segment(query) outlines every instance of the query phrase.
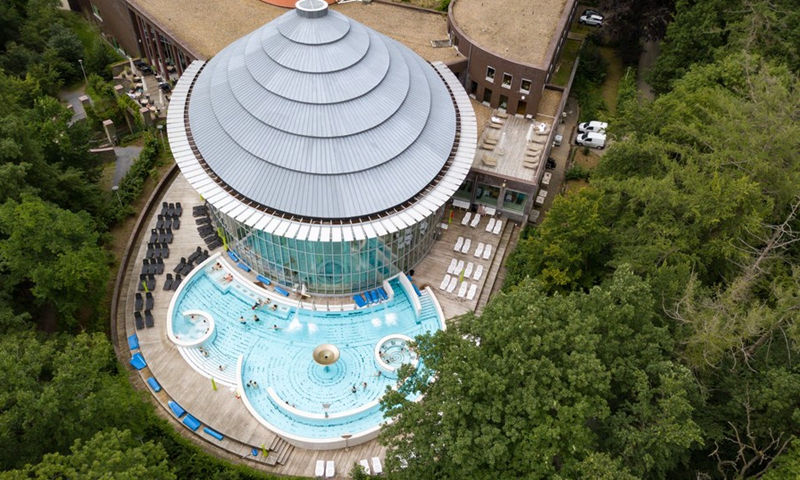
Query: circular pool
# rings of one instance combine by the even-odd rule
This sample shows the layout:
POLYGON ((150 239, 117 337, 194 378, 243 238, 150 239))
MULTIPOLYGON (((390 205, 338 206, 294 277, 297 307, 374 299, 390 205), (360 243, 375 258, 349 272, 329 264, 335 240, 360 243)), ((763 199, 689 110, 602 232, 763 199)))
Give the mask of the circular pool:
POLYGON ((383 374, 396 379, 397 377, 397 371, 403 364, 410 364, 416 367, 418 362, 417 356, 408 346, 412 339, 406 335, 398 334, 393 334, 385 337, 378 341, 375 347, 375 360, 383 374))
POLYGON ((216 334, 214 319, 209 313, 199 310, 186 310, 180 315, 168 318, 167 332, 169 337, 172 342, 179 346, 188 347, 197 347, 213 341, 216 334))

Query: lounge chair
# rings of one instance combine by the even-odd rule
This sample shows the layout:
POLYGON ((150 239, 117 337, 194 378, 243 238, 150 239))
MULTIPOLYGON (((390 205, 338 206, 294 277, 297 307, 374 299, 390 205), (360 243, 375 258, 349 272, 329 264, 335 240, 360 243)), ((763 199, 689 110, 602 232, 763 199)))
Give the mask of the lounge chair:
MULTIPOLYGON (((155 274, 160 275, 164 273, 164 269, 165 267, 162 257, 161 259, 160 257, 156 259, 156 269, 155 274)), ((152 266, 152 261, 151 264, 152 266)))
POLYGON ((164 242, 170 244, 173 242, 174 236, 172 230, 172 228, 167 228, 165 232, 165 238, 164 242))
POLYGON ((465 278, 469 278, 471 275, 473 271, 474 265, 472 262, 468 262, 464 271, 464 276, 465 278))
POLYGON ((139 349, 139 345, 138 336, 135 334, 132 335, 127 338, 128 343, 129 347, 130 350, 134 350, 139 349))
POLYGON ((272 283, 271 282, 268 278, 264 277, 261 275, 256 275, 256 279, 259 283, 260 282, 265 285, 269 285, 272 283))
POLYGON ((315 477, 323 477, 325 472, 325 464, 324 460, 317 460, 316 462, 315 473, 315 477))
POLYGON ((132 366, 138 370, 141 370, 147 366, 147 364, 144 358, 141 353, 137 353, 132 356, 132 357, 130 362, 132 366))
POLYGON ((451 275, 446 273, 439 287, 441 290, 445 290, 450 282, 451 280, 451 275))
POLYGON ((207 246, 209 250, 213 250, 221 246, 222 246, 222 242, 218 239, 215 240, 209 243, 207 243, 207 246))
POLYGON ((202 423, 190 414, 187 414, 183 421, 184 424, 193 431, 196 431, 200 426, 201 424, 202 423))
POLYGON ((208 218, 207 217, 207 212, 206 207, 201 205, 202 206, 194 206, 192 212, 193 217, 197 218, 198 217, 208 218))
POLYGON ((139 278, 138 287, 139 288, 137 288, 139 292, 143 292, 144 291, 147 284, 147 275, 145 274, 140 274, 139 278))
POLYGON ((163 290, 167 291, 171 289, 173 285, 174 281, 174 280, 171 273, 168 273, 163 287, 163 290))
POLYGON ((171 410, 175 415, 176 417, 180 418, 187 413, 186 412, 179 404, 174 401, 170 400, 169 402, 168 400, 168 405, 171 410))
POLYGON ((459 260, 457 265, 456 268, 456 272, 454 272, 458 275, 460 275, 464 268, 465 264, 464 260, 459 260))
POLYGON ((250 272, 251 271, 250 267, 243 263, 239 262, 237 265, 238 267, 246 272, 250 272))
POLYGON ((159 257, 163 259, 168 259, 169 257, 169 246, 166 244, 162 244, 160 249, 160 253, 159 257))
POLYGON ((204 427, 203 432, 211 436, 220 441, 224 440, 224 436, 220 433, 213 429, 209 427, 204 427))
POLYGON ((496 235, 499 235, 502 229, 503 223, 501 220, 497 220, 497 221, 493 229, 492 233, 496 235))
POLYGON ((145 257, 142 261, 142 268, 140 274, 144 275, 148 275, 150 272, 150 263, 148 259, 146 258, 145 257))
POLYGON ((274 291, 286 297, 290 296, 289 295, 289 292, 276 285, 274 288, 274 291))
POLYGON ((152 230, 151 228, 151 235, 148 243, 153 243, 158 241, 158 233, 157 229, 153 228, 152 230))
POLYGON ((162 388, 155 378, 151 377, 147 379, 147 381, 148 385, 152 388, 155 393, 160 392, 162 388))
POLYGON ((144 303, 146 304, 145 309, 148 310, 152 310, 154 305, 154 298, 151 292, 147 292, 145 298, 146 302, 144 303))
POLYGON ((135 313, 134 311, 136 330, 141 330, 145 328, 144 318, 143 317, 141 313, 142 312, 137 311, 135 313))
POLYGON ((173 270, 174 273, 177 273, 183 270, 183 269, 186 265, 186 258, 182 256, 180 261, 173 270))
POLYGON ((453 258, 447 270, 448 275, 449 274, 453 274, 457 272, 455 270, 457 265, 457 260, 454 258, 453 258))
POLYGON ((166 215, 168 211, 168 204, 167 202, 163 202, 162 204, 161 215, 166 215))
POLYGON ((147 275, 147 289, 151 291, 155 289, 156 285, 156 282, 154 274, 150 273, 152 274, 147 275))
POLYGON ((202 249, 199 245, 192 254, 190 254, 187 260, 189 262, 193 262, 202 255, 202 249))
POLYGON ((480 280, 481 277, 483 272, 483 267, 482 265, 478 265, 475 270, 474 274, 472 278, 477 281, 480 280))
POLYGON ((466 212, 461 222, 462 225, 466 226, 469 222, 471 218, 472 214, 471 212, 466 212))
POLYGON ((452 277, 448 286, 446 290, 448 293, 452 293, 454 291, 458 281, 458 277, 452 277))
POLYGON ((484 251, 482 258, 486 260, 487 260, 491 257, 492 253, 492 246, 491 244, 487 244, 484 251))
POLYGON ((359 464, 366 475, 371 475, 371 472, 369 464, 367 460, 363 459, 359 461, 359 464))
POLYGON ((166 216, 170 217, 174 216, 175 211, 175 207, 174 203, 170 203, 168 205, 168 209, 167 214, 166 216))
POLYGON ((157 217, 157 219, 156 228, 159 229, 164 228, 164 222, 165 224, 164 215, 159 214, 157 217))
POLYGON ((362 308, 366 306, 366 303, 361 295, 359 295, 361 294, 353 296, 354 303, 355 302, 357 306, 357 307, 362 308))
POLYGON ((463 283, 462 281, 459 289, 458 296, 459 298, 463 298, 466 294, 468 287, 468 282, 464 281, 463 283))
POLYGON ((333 478, 335 475, 335 466, 334 461, 327 461, 326 464, 325 473, 325 477, 328 478, 333 478))
POLYGON ((388 301, 389 299, 387 292, 385 291, 383 287, 379 287, 376 291, 380 297, 382 301, 388 301))
POLYGON ((177 230, 180 229, 180 222, 179 218, 176 217, 172 219, 172 228, 173 230, 177 230))
POLYGON ((172 288, 173 290, 177 290, 177 289, 180 284, 182 280, 182 278, 181 274, 177 274, 175 278, 175 280, 173 284, 172 283, 172 288))
POLYGON ((461 236, 459 236, 456 243, 454 247, 454 251, 459 251, 463 245, 464 241, 464 238, 461 236))
POLYGON ((201 218, 196 219, 196 225, 200 226, 201 225, 205 225, 210 224, 210 218, 206 216, 202 216, 201 218))
POLYGON ((183 268, 179 273, 185 276, 187 276, 193 270, 194 266, 194 265, 190 263, 186 263, 183 268))
POLYGON ((475 284, 471 284, 468 291, 467 295, 467 299, 472 301, 475 297, 477 289, 477 285, 475 284))
POLYGON ((486 232, 491 232, 495 225, 496 220, 494 218, 490 218, 485 229, 486 232))
POLYGON ((465 241, 463 246, 461 250, 462 253, 467 254, 469 251, 471 247, 471 239, 467 238, 465 241))
POLYGON ((145 319, 146 327, 149 328, 153 328, 154 326, 154 318, 150 310, 145 310, 145 319))
POLYGON ((141 294, 137 292, 135 296, 135 310, 138 311, 142 310, 144 304, 143 302, 143 298, 141 294))
POLYGON ((383 473, 382 464, 379 457, 372 457, 372 466, 373 474, 376 475, 380 475, 383 473))
POLYGON ((473 219, 470 225, 472 228, 476 228, 479 223, 481 219, 481 215, 480 214, 476 214, 473 219))
POLYGON ((474 256, 477 258, 479 258, 482 254, 484 250, 485 246, 485 244, 481 242, 480 241, 475 251, 474 256))
POLYGON ((180 202, 176 202, 175 205, 175 216, 180 217, 182 214, 182 207, 180 202))

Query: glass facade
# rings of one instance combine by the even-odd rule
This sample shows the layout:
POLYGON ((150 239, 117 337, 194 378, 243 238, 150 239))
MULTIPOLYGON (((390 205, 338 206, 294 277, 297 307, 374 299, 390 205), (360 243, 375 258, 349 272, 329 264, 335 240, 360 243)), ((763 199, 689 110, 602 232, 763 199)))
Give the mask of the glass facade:
POLYGON ((506 189, 505 192, 505 196, 503 204, 503 209, 508 210, 519 213, 521 213, 524 211, 525 203, 528 196, 524 193, 506 189))
POLYGON ((424 258, 437 237, 444 208, 405 230, 377 237, 350 241, 315 241, 299 240, 269 233, 246 226, 218 211, 212 206, 210 210, 216 226, 222 229, 228 247, 238 255, 241 261, 258 273, 288 287, 300 289, 304 287, 310 293, 328 295, 346 295, 378 287, 383 280, 399 273, 408 271, 424 258))
POLYGON ((477 187, 476 196, 476 203, 477 203, 492 207, 496 207, 498 203, 498 199, 500 192, 500 188, 493 186, 479 183, 477 187))

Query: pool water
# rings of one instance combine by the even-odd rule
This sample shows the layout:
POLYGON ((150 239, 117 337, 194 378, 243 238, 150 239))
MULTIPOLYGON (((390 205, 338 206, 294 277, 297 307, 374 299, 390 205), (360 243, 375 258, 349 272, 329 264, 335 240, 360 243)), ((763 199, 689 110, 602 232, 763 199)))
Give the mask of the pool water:
MULTIPOLYGON (((176 326, 182 311, 195 310, 207 311, 215 320, 216 338, 204 347, 210 354, 209 364, 214 368, 220 364, 235 365, 239 356, 243 355, 242 378, 237 379, 247 399, 259 417, 278 430, 309 439, 339 438, 344 433, 356 434, 379 425, 384 419, 378 403, 388 387, 395 387, 396 380, 382 373, 374 353, 378 344, 387 335, 401 334, 412 338, 423 333, 440 329, 440 320, 435 305, 426 293, 421 297, 422 311, 418 318, 409 299, 396 279, 389 283, 395 294, 392 300, 369 308, 343 312, 323 312, 283 305, 275 311, 268 307, 252 309, 257 299, 256 293, 235 281, 228 283, 220 280, 225 274, 207 269, 189 279, 173 309, 176 326), (331 343, 340 349, 340 360, 329 367, 318 365, 312 358, 313 349, 324 343, 331 343), (243 316, 247 323, 239 322, 243 316)), ((385 345, 393 366, 412 362, 412 354, 403 342, 395 340, 398 345, 385 345)))
POLYGON ((174 316, 172 324, 173 334, 179 339, 186 342, 196 341, 203 337, 209 330, 210 326, 207 319, 198 315, 188 315, 180 314, 174 316))

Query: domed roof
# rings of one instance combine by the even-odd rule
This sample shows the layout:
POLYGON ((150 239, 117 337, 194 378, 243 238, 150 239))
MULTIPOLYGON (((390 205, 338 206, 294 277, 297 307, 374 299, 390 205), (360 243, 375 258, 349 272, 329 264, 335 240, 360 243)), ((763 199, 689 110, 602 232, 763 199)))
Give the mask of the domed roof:
POLYGON ((328 219, 361 217, 392 209, 417 195, 437 177, 451 153, 456 131, 456 114, 449 90, 435 69, 407 47, 329 8, 320 0, 301 0, 295 9, 229 45, 205 65, 192 88, 189 101, 189 124, 195 145, 218 180, 245 197, 271 209, 303 217, 328 219))

